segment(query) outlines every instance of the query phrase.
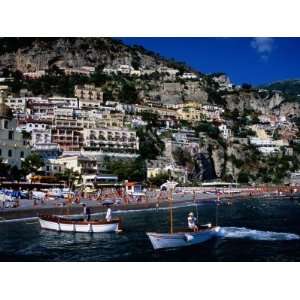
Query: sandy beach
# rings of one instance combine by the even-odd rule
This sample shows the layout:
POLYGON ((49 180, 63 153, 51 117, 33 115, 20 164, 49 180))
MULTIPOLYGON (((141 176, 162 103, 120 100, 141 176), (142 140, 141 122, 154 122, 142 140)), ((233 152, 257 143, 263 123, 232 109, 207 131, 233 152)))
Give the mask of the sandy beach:
MULTIPOLYGON (((16 208, 0 208, 0 222, 8 220, 14 220, 38 217, 38 215, 43 214, 70 215, 82 213, 82 204, 85 204, 91 208, 92 214, 104 212, 107 210, 107 206, 103 205, 101 201, 85 199, 82 199, 79 204, 72 203, 71 205, 67 203, 65 199, 49 200, 46 202, 33 205, 33 200, 23 199, 20 202, 20 207, 16 208)), ((161 198, 159 202, 157 200, 157 195, 151 194, 152 197, 148 197, 146 201, 137 203, 137 202, 115 204, 111 206, 114 211, 119 211, 160 208, 168 207, 169 203, 166 197, 161 198)), ((272 199, 285 198, 289 199, 299 197, 300 193, 295 193, 293 194, 287 193, 279 195, 272 193, 262 193, 258 195, 250 195, 247 193, 239 193, 241 194, 221 195, 219 198, 222 203, 230 204, 231 201, 242 199, 240 198, 251 200, 251 198, 261 198, 272 199)), ((204 202, 214 202, 218 199, 216 195, 212 194, 197 193, 194 201, 192 193, 174 193, 173 200, 173 205, 179 205, 190 204, 196 201, 197 203, 204 202)))

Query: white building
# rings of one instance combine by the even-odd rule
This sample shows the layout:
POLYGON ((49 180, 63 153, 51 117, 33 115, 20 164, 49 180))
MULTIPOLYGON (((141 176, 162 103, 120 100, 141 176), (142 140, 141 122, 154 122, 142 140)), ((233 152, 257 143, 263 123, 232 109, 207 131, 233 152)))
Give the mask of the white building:
POLYGON ((81 155, 75 155, 71 156, 62 156, 56 159, 50 159, 45 163, 45 167, 44 168, 47 173, 49 175, 62 172, 67 169, 70 169, 81 174, 96 174, 97 172, 97 162, 95 159, 81 155))
POLYGON ((37 70, 39 71, 31 72, 25 72, 24 71, 23 76, 29 79, 36 79, 40 78, 46 74, 45 70, 37 70))
POLYGON ((51 129, 45 129, 41 130, 37 129, 33 129, 31 133, 31 142, 34 147, 41 144, 51 144, 51 129))
POLYGON ((281 147, 288 147, 289 145, 290 144, 286 141, 282 140, 273 140, 268 138, 264 139, 253 137, 251 138, 250 139, 250 144, 255 146, 261 153, 265 154, 269 154, 278 153, 281 151, 281 147))
POLYGON ((133 69, 130 73, 131 76, 135 76, 140 77, 141 75, 141 71, 139 70, 135 70, 133 69))
POLYGON ((198 79, 198 76, 194 73, 183 73, 180 77, 180 78, 185 79, 198 79))
POLYGON ((300 171, 295 172, 291 173, 290 178, 290 183, 291 185, 295 185, 299 186, 300 184, 300 171))
POLYGON ((87 129, 87 128, 83 130, 83 140, 84 140, 83 144, 85 145, 84 150, 92 150, 96 151, 99 150, 103 151, 122 152, 136 152, 139 148, 139 141, 135 131, 130 130, 122 128, 107 128, 87 129))
POLYGON ((228 128, 226 124, 223 124, 217 127, 219 128, 221 134, 224 139, 228 139, 231 135, 231 130, 228 128))
POLYGON ((0 157, 3 163, 7 163, 13 166, 21 167, 21 163, 30 153, 30 148, 26 140, 23 139, 22 133, 16 130, 16 119, 13 118, 11 109, 5 104, 3 98, 2 93, 0 96, 0 157))
POLYGON ((132 74, 130 73, 135 70, 134 69, 132 66, 128 65, 120 65, 117 70, 119 70, 117 71, 123 74, 132 74))
POLYGON ((23 97, 17 98, 11 97, 7 97, 6 102, 7 105, 15 112, 24 113, 26 108, 26 104, 27 98, 23 97))
POLYGON ((76 85, 75 88, 75 95, 79 100, 79 107, 80 109, 85 108, 93 109, 98 108, 100 107, 102 102, 103 102, 103 92, 101 88, 99 87, 95 87, 95 85, 90 85, 86 84, 82 86, 76 85))
POLYGON ((18 130, 21 131, 23 130, 27 132, 32 132, 34 130, 38 130, 42 131, 47 129, 50 126, 46 123, 40 122, 35 122, 32 120, 20 126, 18 126, 18 130))
POLYGON ((168 68, 170 67, 160 66, 162 67, 158 67, 157 70, 158 73, 165 73, 170 75, 171 76, 176 76, 179 72, 179 70, 178 69, 168 68))
POLYGON ((56 97, 52 97, 48 98, 49 102, 56 104, 57 107, 62 108, 69 108, 78 109, 79 107, 78 99, 73 97, 66 97, 54 96, 56 97))
POLYGON ((95 71, 95 67, 87 66, 81 66, 83 67, 75 68, 62 68, 62 69, 66 75, 72 75, 76 74, 81 75, 88 76, 92 75, 95 71))
POLYGON ((54 110, 54 116, 55 118, 68 117, 72 117, 74 114, 74 109, 72 108, 60 107, 56 107, 54 110))
POLYGON ((114 75, 118 74, 118 69, 114 68, 105 67, 102 71, 104 74, 109 75, 116 74, 114 75))

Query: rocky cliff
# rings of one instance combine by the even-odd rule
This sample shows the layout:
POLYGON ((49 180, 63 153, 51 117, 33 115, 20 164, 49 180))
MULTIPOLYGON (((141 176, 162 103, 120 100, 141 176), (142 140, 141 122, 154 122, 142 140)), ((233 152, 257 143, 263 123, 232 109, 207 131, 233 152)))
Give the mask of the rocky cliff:
POLYGON ((271 113, 273 109, 277 108, 285 99, 283 95, 279 93, 273 92, 260 92, 257 90, 245 90, 241 90, 226 94, 223 96, 226 102, 226 107, 232 111, 236 108, 239 112, 243 112, 246 110, 252 110, 266 114, 271 113))
POLYGON ((0 38, 0 62, 1 66, 9 67, 13 69, 18 69, 23 72, 35 71, 47 68, 55 64, 64 67, 100 66, 102 65, 111 66, 116 66, 124 64, 133 65, 137 65, 144 68, 154 68, 160 65, 168 66, 176 63, 170 60, 165 59, 155 53, 138 46, 132 47, 127 46, 118 40, 109 38, 0 38))

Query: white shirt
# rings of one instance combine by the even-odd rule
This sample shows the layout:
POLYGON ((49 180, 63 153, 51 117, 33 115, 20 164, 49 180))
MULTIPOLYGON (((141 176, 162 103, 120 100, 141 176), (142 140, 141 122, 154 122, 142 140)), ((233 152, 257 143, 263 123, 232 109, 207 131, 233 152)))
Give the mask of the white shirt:
POLYGON ((198 220, 194 217, 190 216, 188 218, 188 226, 190 229, 194 229, 196 225, 196 220, 198 220))
POLYGON ((108 208, 106 215, 106 217, 105 217, 107 222, 110 222, 112 219, 112 215, 111 208, 108 208))

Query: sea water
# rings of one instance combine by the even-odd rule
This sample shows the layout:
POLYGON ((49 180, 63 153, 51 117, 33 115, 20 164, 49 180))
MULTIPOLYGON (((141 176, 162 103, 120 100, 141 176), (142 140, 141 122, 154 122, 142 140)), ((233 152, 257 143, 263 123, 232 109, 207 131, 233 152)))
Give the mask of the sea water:
POLYGON ((246 199, 229 202, 224 202, 217 206, 215 202, 199 204, 197 207, 189 203, 174 207, 174 228, 181 229, 186 228, 187 216, 189 212, 193 212, 198 217, 201 224, 217 222, 221 229, 220 237, 196 246, 174 249, 154 251, 145 233, 150 232, 167 232, 169 227, 169 212, 167 208, 160 209, 125 211, 115 211, 114 215, 122 218, 123 233, 114 233, 96 234, 55 232, 41 229, 36 219, 28 219, 16 222, 0 222, 0 261, 300 261, 300 199, 286 199, 246 199))

